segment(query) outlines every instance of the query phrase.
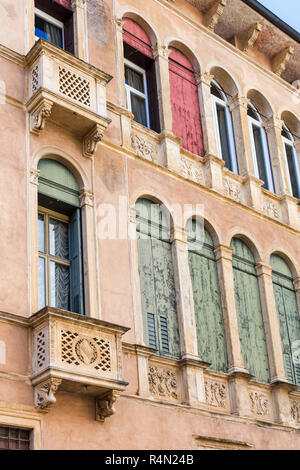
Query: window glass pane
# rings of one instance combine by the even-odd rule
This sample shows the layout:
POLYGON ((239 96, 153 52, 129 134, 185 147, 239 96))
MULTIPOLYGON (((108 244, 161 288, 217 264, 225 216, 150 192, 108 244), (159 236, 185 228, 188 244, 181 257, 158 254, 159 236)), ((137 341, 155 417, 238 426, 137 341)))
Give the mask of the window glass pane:
POLYGON ((287 158, 289 173, 292 191, 293 196, 295 197, 299 197, 298 193, 298 189, 296 176, 294 164, 292 147, 289 145, 285 145, 285 147, 287 158))
POLYGON ((222 157, 225 162, 226 167, 232 170, 231 166, 229 146, 227 128, 226 123, 226 119, 225 108, 221 106, 217 105, 217 113, 219 128, 221 147, 222 153, 222 157))
POLYGON ((131 93, 131 100, 132 112, 135 116, 134 120, 139 123, 145 126, 147 126, 146 112, 146 104, 145 99, 142 98, 137 96, 133 93, 131 93))
POLYGON ((265 170, 264 157, 263 153, 261 137, 260 133, 261 131, 259 127, 253 126, 254 143, 255 143, 256 156, 258 169, 259 177, 265 183, 263 187, 268 189, 267 186, 266 172, 265 170))
POLYGON ((43 258, 39 258, 38 273, 38 299, 39 309, 43 308, 46 304, 46 299, 45 292, 46 294, 45 287, 45 259, 43 258))
POLYGON ((69 258, 69 229, 68 224, 58 220, 51 218, 49 220, 49 236, 50 250, 50 254, 56 256, 60 258, 67 259, 69 258))
POLYGON ((38 248, 40 252, 45 252, 45 244, 44 227, 44 215, 42 214, 38 214, 38 248))
POLYGON ((36 15, 35 16, 35 35, 39 38, 41 37, 48 40, 50 42, 59 47, 63 47, 63 32, 61 28, 55 25, 36 15))
POLYGON ((126 66, 125 67, 125 83, 135 89, 143 93, 145 92, 144 88, 144 84, 143 75, 140 73, 126 66))
POLYGON ((211 89, 211 94, 212 94, 217 97, 223 101, 224 101, 224 99, 220 91, 217 87, 216 85, 212 84, 211 89))
POLYGON ((70 271, 69 267, 50 261, 50 281, 51 303, 52 307, 60 308, 65 310, 69 310, 69 294, 70 290, 69 286, 70 276, 70 271))

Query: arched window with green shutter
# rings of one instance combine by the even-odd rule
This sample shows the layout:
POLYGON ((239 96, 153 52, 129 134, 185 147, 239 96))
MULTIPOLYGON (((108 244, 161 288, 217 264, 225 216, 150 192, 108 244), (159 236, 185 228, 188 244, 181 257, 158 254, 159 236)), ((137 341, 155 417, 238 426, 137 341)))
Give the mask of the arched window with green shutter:
POLYGON ((212 238, 206 229, 196 220, 191 219, 187 222, 188 246, 188 258, 193 291, 194 306, 196 322, 198 346, 198 352, 199 356, 203 361, 211 363, 211 368, 218 371, 227 372, 227 356, 225 332, 221 302, 218 274, 212 238))
POLYGON ((54 159, 41 159, 38 166, 39 173, 38 202, 38 240, 39 262, 38 268, 39 272, 39 308, 49 306, 71 311, 75 313, 84 314, 83 282, 81 226, 79 195, 79 186, 77 180, 69 169, 54 159))
POLYGON ((286 375, 289 381, 300 386, 300 322, 296 294, 294 288, 292 274, 287 264, 279 255, 271 255, 270 263, 273 271, 272 272, 273 285, 280 330, 284 363, 286 375))
POLYGON ((160 206, 145 198, 141 198, 136 203, 136 220, 138 255, 142 310, 144 327, 145 341, 149 346, 158 350, 161 355, 178 358, 180 354, 178 323, 174 274, 172 258, 172 247, 170 241, 168 217, 162 210, 160 206))
POLYGON ((246 244, 241 240, 237 238, 233 238, 231 244, 233 251, 233 267, 235 294, 236 307, 238 319, 239 334, 243 359, 245 368, 252 374, 257 381, 268 383, 270 376, 268 358, 263 320, 258 282, 253 254, 246 244))

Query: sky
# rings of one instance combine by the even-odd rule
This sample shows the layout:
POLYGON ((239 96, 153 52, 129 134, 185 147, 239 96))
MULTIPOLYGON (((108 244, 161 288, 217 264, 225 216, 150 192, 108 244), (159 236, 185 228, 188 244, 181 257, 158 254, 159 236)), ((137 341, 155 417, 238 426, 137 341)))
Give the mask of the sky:
POLYGON ((271 11, 281 19, 292 27, 300 33, 300 0, 258 0, 260 3, 271 11))

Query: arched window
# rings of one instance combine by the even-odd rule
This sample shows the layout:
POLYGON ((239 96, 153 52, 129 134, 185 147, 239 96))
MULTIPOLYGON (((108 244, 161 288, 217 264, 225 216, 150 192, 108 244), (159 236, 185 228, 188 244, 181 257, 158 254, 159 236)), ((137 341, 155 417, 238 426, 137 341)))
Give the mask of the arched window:
POLYGON ((128 110, 134 114, 134 120, 139 123, 160 133, 159 114, 155 62, 153 55, 151 42, 144 30, 134 21, 128 18, 123 18, 124 23, 123 28, 124 59, 125 71, 125 83, 127 106, 128 110))
POLYGON ((270 376, 264 326, 263 322, 258 281, 256 273, 254 257, 247 245, 237 238, 233 238, 231 244, 233 251, 233 267, 236 307, 238 318, 239 335, 241 344, 242 355, 246 369, 259 381, 268 383, 270 376))
POLYGON ((151 347, 157 349, 161 355, 170 356, 179 358, 180 352, 176 298, 172 257, 172 249, 170 241, 168 218, 159 205, 155 204, 147 199, 141 198, 136 203, 137 218, 136 220, 140 286, 145 338, 145 342, 151 347))
POLYGON ((294 144, 294 139, 291 133, 286 125, 283 125, 282 133, 282 137, 284 152, 286 160, 287 171, 288 175, 290 190, 291 194, 295 197, 300 199, 300 177, 297 159, 297 156, 294 144))
POLYGON ((212 239, 208 231, 204 229, 204 235, 202 226, 198 221, 190 219, 187 224, 188 242, 188 255, 190 272, 193 290, 194 308, 195 312, 198 344, 198 352, 199 356, 203 361, 211 363, 211 368, 215 370, 227 372, 227 358, 226 341, 219 285, 218 275, 213 243, 212 239))
POLYGON ((200 114, 200 110, 197 85, 193 66, 186 56, 176 49, 171 47, 169 57, 169 65, 170 87, 172 109, 173 125, 173 133, 178 137, 182 139, 182 146, 186 149, 200 156, 203 156, 203 139, 200 114))
POLYGON ((39 309, 45 305, 84 314, 82 264, 81 241, 81 229, 79 197, 79 186, 73 174, 63 164, 51 159, 42 159, 39 163, 38 168, 40 172, 38 192, 38 240, 39 262, 39 309))
POLYGON ((286 262, 280 256, 273 254, 270 261, 272 269, 273 286, 279 323, 283 354, 286 376, 290 382, 300 385, 300 320, 296 296, 293 283, 293 276, 286 262))
POLYGON ((264 183, 263 187, 275 193, 269 149, 266 132, 263 126, 263 122, 261 117, 254 105, 251 102, 248 106, 248 117, 250 128, 250 134, 254 167, 255 176, 263 181, 264 183))
POLYGON ((225 166, 238 175, 238 167, 235 143, 234 133, 231 112, 229 108, 226 95, 219 84, 215 81, 213 81, 211 87, 211 94, 213 106, 214 119, 218 153, 218 156, 225 161, 225 166))

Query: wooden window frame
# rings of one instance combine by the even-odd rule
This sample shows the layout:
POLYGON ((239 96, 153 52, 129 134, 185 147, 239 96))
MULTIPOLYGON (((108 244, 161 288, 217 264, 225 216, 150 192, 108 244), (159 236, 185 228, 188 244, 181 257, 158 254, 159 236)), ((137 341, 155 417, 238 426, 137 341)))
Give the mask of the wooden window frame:
POLYGON ((283 148, 285 159, 286 170, 287 170, 288 181, 290 193, 293 197, 298 197, 296 196, 294 196, 292 187, 291 182, 290 169, 289 171, 288 159, 287 155, 286 146, 289 146, 292 150, 293 162, 297 186, 298 196, 299 198, 300 196, 300 172, 298 166, 297 155, 296 150, 294 144, 294 140, 291 134, 291 133, 285 125, 283 126, 284 130, 288 133, 289 138, 282 136, 283 148))
POLYGON ((214 85, 218 90, 223 98, 221 99, 211 93, 211 96, 213 108, 213 113, 215 129, 218 156, 222 161, 222 149, 220 135, 220 131, 218 119, 217 114, 217 107, 218 105, 225 109, 226 123, 226 130, 228 139, 231 168, 230 170, 236 174, 239 174, 238 167, 237 156, 236 152, 234 131, 232 118, 231 113, 229 109, 227 99, 225 94, 216 81, 212 81, 212 85, 214 85))
MULTIPOLYGON (((126 100, 127 104, 127 109, 132 113, 131 93, 132 93, 139 97, 144 99, 145 101, 146 124, 146 128, 150 128, 149 105, 148 97, 147 84, 146 71, 129 60, 124 58, 124 69, 126 66, 136 71, 141 74, 142 74, 145 93, 139 91, 129 85, 125 83, 126 100)), ((125 75, 125 69, 124 72, 125 75)))
MULTIPOLYGON (((50 273, 50 262, 52 261, 71 268, 71 261, 63 258, 60 258, 50 254, 49 222, 50 217, 68 224, 68 229, 69 243, 70 245, 70 218, 65 215, 45 208, 41 206, 38 206, 38 215, 43 213, 44 217, 44 231, 45 249, 44 253, 38 250, 38 258, 43 258, 45 261, 45 306, 41 307, 43 308, 48 305, 54 307, 56 306, 51 305, 51 296, 50 273)), ((70 293, 70 285, 69 287, 69 295, 70 293)))
MULTIPOLYGON (((37 16, 56 26, 62 30, 62 49, 65 49, 64 30, 64 24, 63 22, 58 20, 50 15, 35 7, 34 10, 34 14, 35 18, 37 16)), ((40 38, 36 36, 35 37, 35 41, 36 41, 40 38)))
POLYGON ((254 106, 250 103, 249 105, 258 118, 256 119, 248 115, 248 119, 250 134, 251 147, 252 151, 252 155, 254 167, 254 173, 257 178, 260 179, 258 167, 258 160, 255 145, 253 128, 255 127, 260 130, 260 134, 263 158, 266 175, 266 179, 265 183, 267 187, 266 189, 274 193, 275 193, 274 181, 273 176, 271 162, 270 154, 268 145, 267 136, 263 124, 263 122, 258 112, 254 106))

